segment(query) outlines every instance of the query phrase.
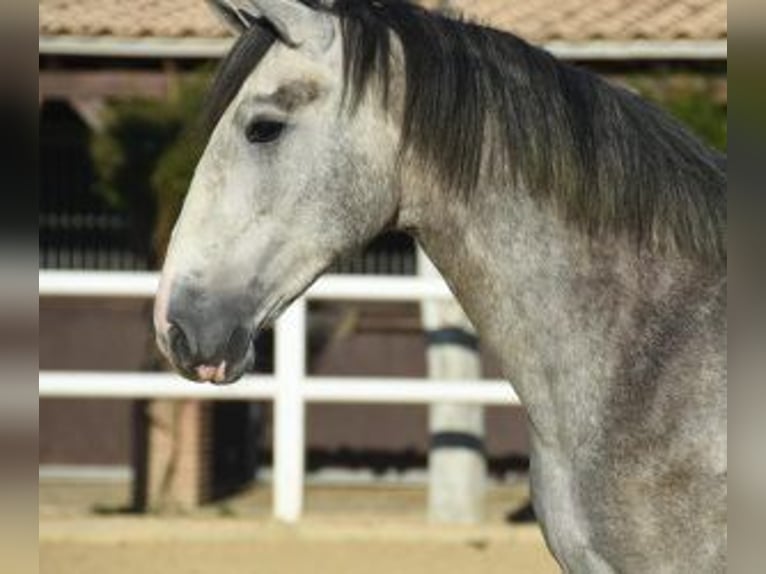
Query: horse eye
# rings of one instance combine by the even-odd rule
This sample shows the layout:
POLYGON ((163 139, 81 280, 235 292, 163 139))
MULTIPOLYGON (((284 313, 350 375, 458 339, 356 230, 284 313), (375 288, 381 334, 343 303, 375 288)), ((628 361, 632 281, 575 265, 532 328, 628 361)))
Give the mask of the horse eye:
POLYGON ((246 132, 247 140, 251 143, 267 143, 275 141, 283 132, 285 128, 285 124, 281 122, 272 120, 255 120, 248 125, 246 132))

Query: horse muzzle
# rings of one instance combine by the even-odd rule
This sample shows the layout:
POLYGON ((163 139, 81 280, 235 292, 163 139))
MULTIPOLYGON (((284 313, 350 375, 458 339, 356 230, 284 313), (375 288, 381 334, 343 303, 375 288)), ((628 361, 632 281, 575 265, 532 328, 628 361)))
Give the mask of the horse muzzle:
POLYGON ((227 384, 235 382, 251 369, 254 361, 253 333, 248 324, 252 318, 251 306, 245 298, 205 291, 185 283, 172 287, 166 306, 166 315, 156 326, 158 346, 178 372, 190 380, 218 384, 227 384))

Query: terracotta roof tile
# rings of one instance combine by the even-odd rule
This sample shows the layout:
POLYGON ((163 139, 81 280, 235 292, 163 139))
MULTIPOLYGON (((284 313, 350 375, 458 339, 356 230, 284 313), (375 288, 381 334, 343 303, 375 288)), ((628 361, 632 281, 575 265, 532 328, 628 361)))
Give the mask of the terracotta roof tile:
POLYGON ((39 26, 41 35, 104 36, 127 37, 149 36, 166 37, 222 37, 228 34, 225 29, 210 12, 209 6, 202 0, 39 0, 39 26))
POLYGON ((479 20, 514 32, 532 41, 543 42, 555 40, 575 41, 598 40, 668 40, 685 39, 706 40, 725 39, 727 35, 727 0, 452 0, 451 6, 479 20))
MULTIPOLYGON (((727 35, 727 0, 450 0, 444 4, 472 19, 514 32, 529 40, 542 43, 557 40, 574 42, 592 40, 654 40, 661 41, 681 39, 702 40, 726 39, 727 35)), ((227 32, 212 14, 203 0, 39 0, 39 26, 41 35, 57 36, 174 37, 191 37, 211 38, 227 36, 227 32)), ((421 0, 426 4, 438 4, 438 0, 421 0)))

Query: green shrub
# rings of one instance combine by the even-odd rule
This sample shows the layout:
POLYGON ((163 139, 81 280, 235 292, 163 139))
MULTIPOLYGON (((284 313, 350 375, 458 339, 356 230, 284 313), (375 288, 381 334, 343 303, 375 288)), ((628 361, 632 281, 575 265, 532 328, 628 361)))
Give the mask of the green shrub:
POLYGON ((685 123, 693 131, 715 148, 725 152, 727 148, 728 131, 727 114, 727 106, 718 104, 704 94, 698 93, 693 93, 673 99, 665 103, 666 107, 672 114, 685 123))
POLYGON ((725 152, 727 148, 728 133, 727 102, 716 93, 717 86, 725 85, 725 75, 706 75, 689 72, 667 71, 658 72, 629 75, 623 79, 643 96, 663 107, 684 123, 696 134, 715 148, 725 152))
POLYGON ((207 75, 202 74, 180 81, 172 96, 166 100, 132 99, 111 102, 106 113, 104 129, 93 138, 92 153, 97 174, 97 192, 105 198, 112 207, 128 214, 131 220, 132 244, 138 251, 150 254, 150 259, 156 262, 164 251, 166 243, 202 149, 202 139, 198 128, 207 84, 207 75))

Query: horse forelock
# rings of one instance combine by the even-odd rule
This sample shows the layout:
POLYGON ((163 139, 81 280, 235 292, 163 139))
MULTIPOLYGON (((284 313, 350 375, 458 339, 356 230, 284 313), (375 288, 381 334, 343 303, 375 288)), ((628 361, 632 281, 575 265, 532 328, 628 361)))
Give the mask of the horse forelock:
POLYGON ((278 37, 276 31, 265 20, 254 21, 250 28, 241 33, 219 66, 211 88, 206 99, 204 123, 209 133, 218 123, 226 110, 237 95, 247 79, 276 42, 278 37))

